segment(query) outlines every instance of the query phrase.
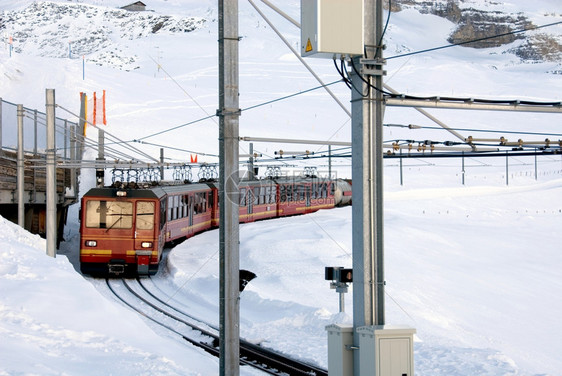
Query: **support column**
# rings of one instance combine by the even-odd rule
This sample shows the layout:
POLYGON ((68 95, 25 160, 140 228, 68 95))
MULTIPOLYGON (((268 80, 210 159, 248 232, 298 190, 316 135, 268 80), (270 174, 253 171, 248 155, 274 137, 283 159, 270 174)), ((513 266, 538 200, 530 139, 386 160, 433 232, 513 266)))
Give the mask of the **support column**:
MULTIPOLYGON (((353 307, 354 347, 359 348, 360 336, 355 330, 359 327, 385 324, 384 290, 383 213, 383 150, 382 145, 384 108, 382 92, 378 91, 383 89, 383 77, 382 42, 382 0, 364 0, 364 31, 365 57, 353 57, 353 63, 363 78, 354 72, 352 77, 352 123, 352 194, 354 202, 352 208, 353 248, 353 307)), ((360 376, 360 360, 359 351, 354 351, 354 376, 360 376)))
POLYGON ((56 156, 55 133, 55 93, 54 89, 46 89, 46 121, 47 127, 46 170, 47 211, 46 216, 47 238, 47 256, 56 257, 57 233, 57 208, 56 156))
POLYGON ((239 327, 240 318, 239 313, 239 173, 238 169, 239 157, 239 96, 238 45, 239 41, 238 30, 238 0, 219 0, 218 4, 219 16, 219 107, 218 114, 220 119, 219 128, 219 170, 220 238, 220 334, 220 375, 239 375, 239 365, 240 355, 239 342, 240 338, 239 327))
POLYGON ((23 133, 24 129, 23 124, 23 120, 24 112, 23 105, 19 104, 17 106, 17 192, 18 214, 18 225, 23 228, 25 227, 25 217, 24 194, 25 187, 24 184, 24 138, 23 133))

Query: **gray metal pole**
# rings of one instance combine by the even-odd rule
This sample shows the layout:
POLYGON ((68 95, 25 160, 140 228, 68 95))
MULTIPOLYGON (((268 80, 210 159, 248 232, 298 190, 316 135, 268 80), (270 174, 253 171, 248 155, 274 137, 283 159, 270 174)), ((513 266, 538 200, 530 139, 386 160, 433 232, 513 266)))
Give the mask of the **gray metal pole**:
POLYGON ((23 105, 19 104, 17 106, 17 190, 18 212, 18 225, 23 228, 25 227, 25 218, 24 195, 24 178, 24 147, 23 122, 24 112, 23 105))
POLYGON ((508 151, 506 151, 506 185, 509 185, 509 178, 508 173, 509 175, 509 170, 508 157, 509 159, 508 151))
POLYGON ((509 156, 508 155, 508 151, 506 151, 506 185, 509 185, 509 178, 508 173, 509 175, 509 167, 508 160, 509 156))
POLYGON ((535 148, 534 160, 535 174, 535 180, 538 180, 537 162, 537 149, 535 148))
POLYGON ((0 150, 1 150, 3 146, 2 139, 2 113, 3 101, 1 97, 0 98, 0 150))
MULTIPOLYGON (((76 156, 76 126, 71 124, 70 129, 70 159, 73 163, 77 163, 76 156)), ((71 170, 71 183, 70 181, 72 194, 76 199, 78 193, 77 186, 77 174, 76 167, 72 167, 71 170)))
POLYGON ((399 162, 400 168, 400 185, 403 186, 403 162, 402 153, 402 149, 399 150, 400 156, 400 164, 399 162))
POLYGON ((57 223, 56 219, 57 215, 56 178, 56 156, 55 133, 55 93, 54 89, 46 89, 46 112, 47 132, 46 179, 47 201, 47 213, 46 217, 47 237, 47 256, 56 257, 57 233, 57 223))
POLYGON ((331 145, 328 145, 328 167, 329 171, 328 178, 331 179, 332 177, 332 162, 331 149, 331 145))
POLYGON ((462 185, 465 185, 465 165, 464 152, 462 152, 462 185))
POLYGON ((249 162, 249 172, 248 174, 249 180, 254 180, 255 176, 254 175, 254 160, 253 143, 250 143, 249 146, 249 155, 250 153, 249 162))
POLYGON ((78 138, 77 137, 78 143, 79 148, 78 153, 81 159, 84 151, 84 138, 86 123, 86 102, 87 100, 86 93, 81 93, 81 102, 79 118, 79 128, 77 132, 78 138))
MULTIPOLYGON (((97 160, 103 164, 105 160, 104 149, 104 130, 98 127, 98 155, 97 160)), ((105 170, 103 166, 100 168, 96 168, 96 186, 99 188, 103 188, 105 184, 105 178, 104 174, 105 170)))
POLYGON ((220 340, 220 375, 239 375, 239 363, 240 355, 239 342, 240 338, 239 325, 240 320, 239 303, 239 174, 238 170, 239 154, 239 82, 238 59, 239 38, 238 33, 238 0, 218 0, 219 18, 219 112, 219 169, 220 177, 219 181, 220 225, 219 235, 220 239, 220 318, 220 326, 219 330, 220 340))
POLYGON ((64 147, 63 157, 66 161, 68 158, 68 140, 69 136, 68 121, 66 120, 64 120, 64 139, 63 143, 64 147))
POLYGON ((36 110, 34 110, 34 149, 33 151, 35 156, 37 154, 38 146, 38 115, 37 117, 38 111, 36 110))
MULTIPOLYGON (((382 34, 382 0, 364 0, 364 43, 366 47, 365 65, 360 57, 354 57, 353 61, 369 83, 367 86, 357 74, 352 75, 353 86, 363 91, 352 90, 352 177, 353 181, 352 194, 354 201, 352 208, 353 250, 353 312, 354 346, 359 348, 359 336, 355 328, 368 325, 385 325, 384 310, 383 230, 383 154, 382 145, 383 113, 384 109, 381 92, 372 87, 383 89, 382 50, 378 45, 382 34)), ((359 351, 354 351, 354 375, 359 376, 360 368, 359 351)))
POLYGON ((164 148, 160 148, 160 164, 161 162, 160 171, 160 179, 163 180, 164 180, 164 148))

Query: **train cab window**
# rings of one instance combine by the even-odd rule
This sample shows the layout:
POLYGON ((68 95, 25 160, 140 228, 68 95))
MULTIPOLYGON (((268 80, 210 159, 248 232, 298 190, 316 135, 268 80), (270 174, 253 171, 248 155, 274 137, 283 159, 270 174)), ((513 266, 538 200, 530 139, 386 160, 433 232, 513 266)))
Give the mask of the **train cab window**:
POLYGON ((152 230, 154 227, 154 216, 155 212, 154 207, 155 207, 154 202, 142 201, 137 202, 136 227, 137 229, 142 230, 152 230))
POLYGON ((86 227, 91 228, 122 229, 127 229, 132 228, 132 223, 133 207, 132 202, 97 200, 90 200, 86 202, 86 227))

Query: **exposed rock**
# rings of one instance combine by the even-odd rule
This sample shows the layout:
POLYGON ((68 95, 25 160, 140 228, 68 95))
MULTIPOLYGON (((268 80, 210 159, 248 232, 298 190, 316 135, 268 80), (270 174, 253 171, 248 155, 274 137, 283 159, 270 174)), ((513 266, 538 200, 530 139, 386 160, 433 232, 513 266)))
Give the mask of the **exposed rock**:
POLYGON ((523 60, 535 62, 542 61, 559 61, 562 57, 562 46, 560 39, 544 34, 519 33, 511 34, 515 31, 536 27, 532 22, 521 13, 513 14, 508 14, 500 12, 460 7, 464 0, 431 1, 403 0, 392 0, 394 12, 394 4, 401 9, 405 7, 415 8, 422 13, 433 14, 444 18, 458 25, 447 40, 452 44, 460 44, 465 47, 476 48, 492 48, 507 45, 519 40, 523 40, 523 45, 507 50, 523 60), (495 35, 499 37, 488 38, 495 35), (464 44, 469 41, 473 42, 464 44))
POLYGON ((175 33, 184 33, 193 31, 203 26, 206 22, 204 18, 192 17, 185 18, 144 12, 129 12, 125 10, 72 3, 66 4, 47 2, 36 2, 21 11, 0 12, 0 25, 13 31, 14 51, 18 53, 36 54, 40 56, 62 58, 69 56, 69 48, 73 57, 81 57, 86 54, 89 60, 101 65, 107 65, 126 70, 138 68, 137 58, 134 54, 127 56, 127 51, 119 47, 119 40, 132 40, 146 37, 152 34, 175 33))

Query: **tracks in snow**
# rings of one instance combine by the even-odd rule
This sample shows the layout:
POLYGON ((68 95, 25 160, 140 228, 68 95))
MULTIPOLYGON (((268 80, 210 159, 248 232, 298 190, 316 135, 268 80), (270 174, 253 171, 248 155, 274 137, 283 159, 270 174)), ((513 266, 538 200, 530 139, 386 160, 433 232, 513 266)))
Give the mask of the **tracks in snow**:
MULTIPOLYGON (((111 279, 107 278, 106 283, 112 294, 121 302, 147 319, 177 335, 184 340, 218 357, 219 353, 219 329, 204 322, 173 306, 164 298, 158 296, 159 293, 153 293, 140 278, 134 279, 111 279)), ((273 375, 328 375, 327 370, 298 361, 246 341, 240 340, 240 364, 248 365, 273 375)))

